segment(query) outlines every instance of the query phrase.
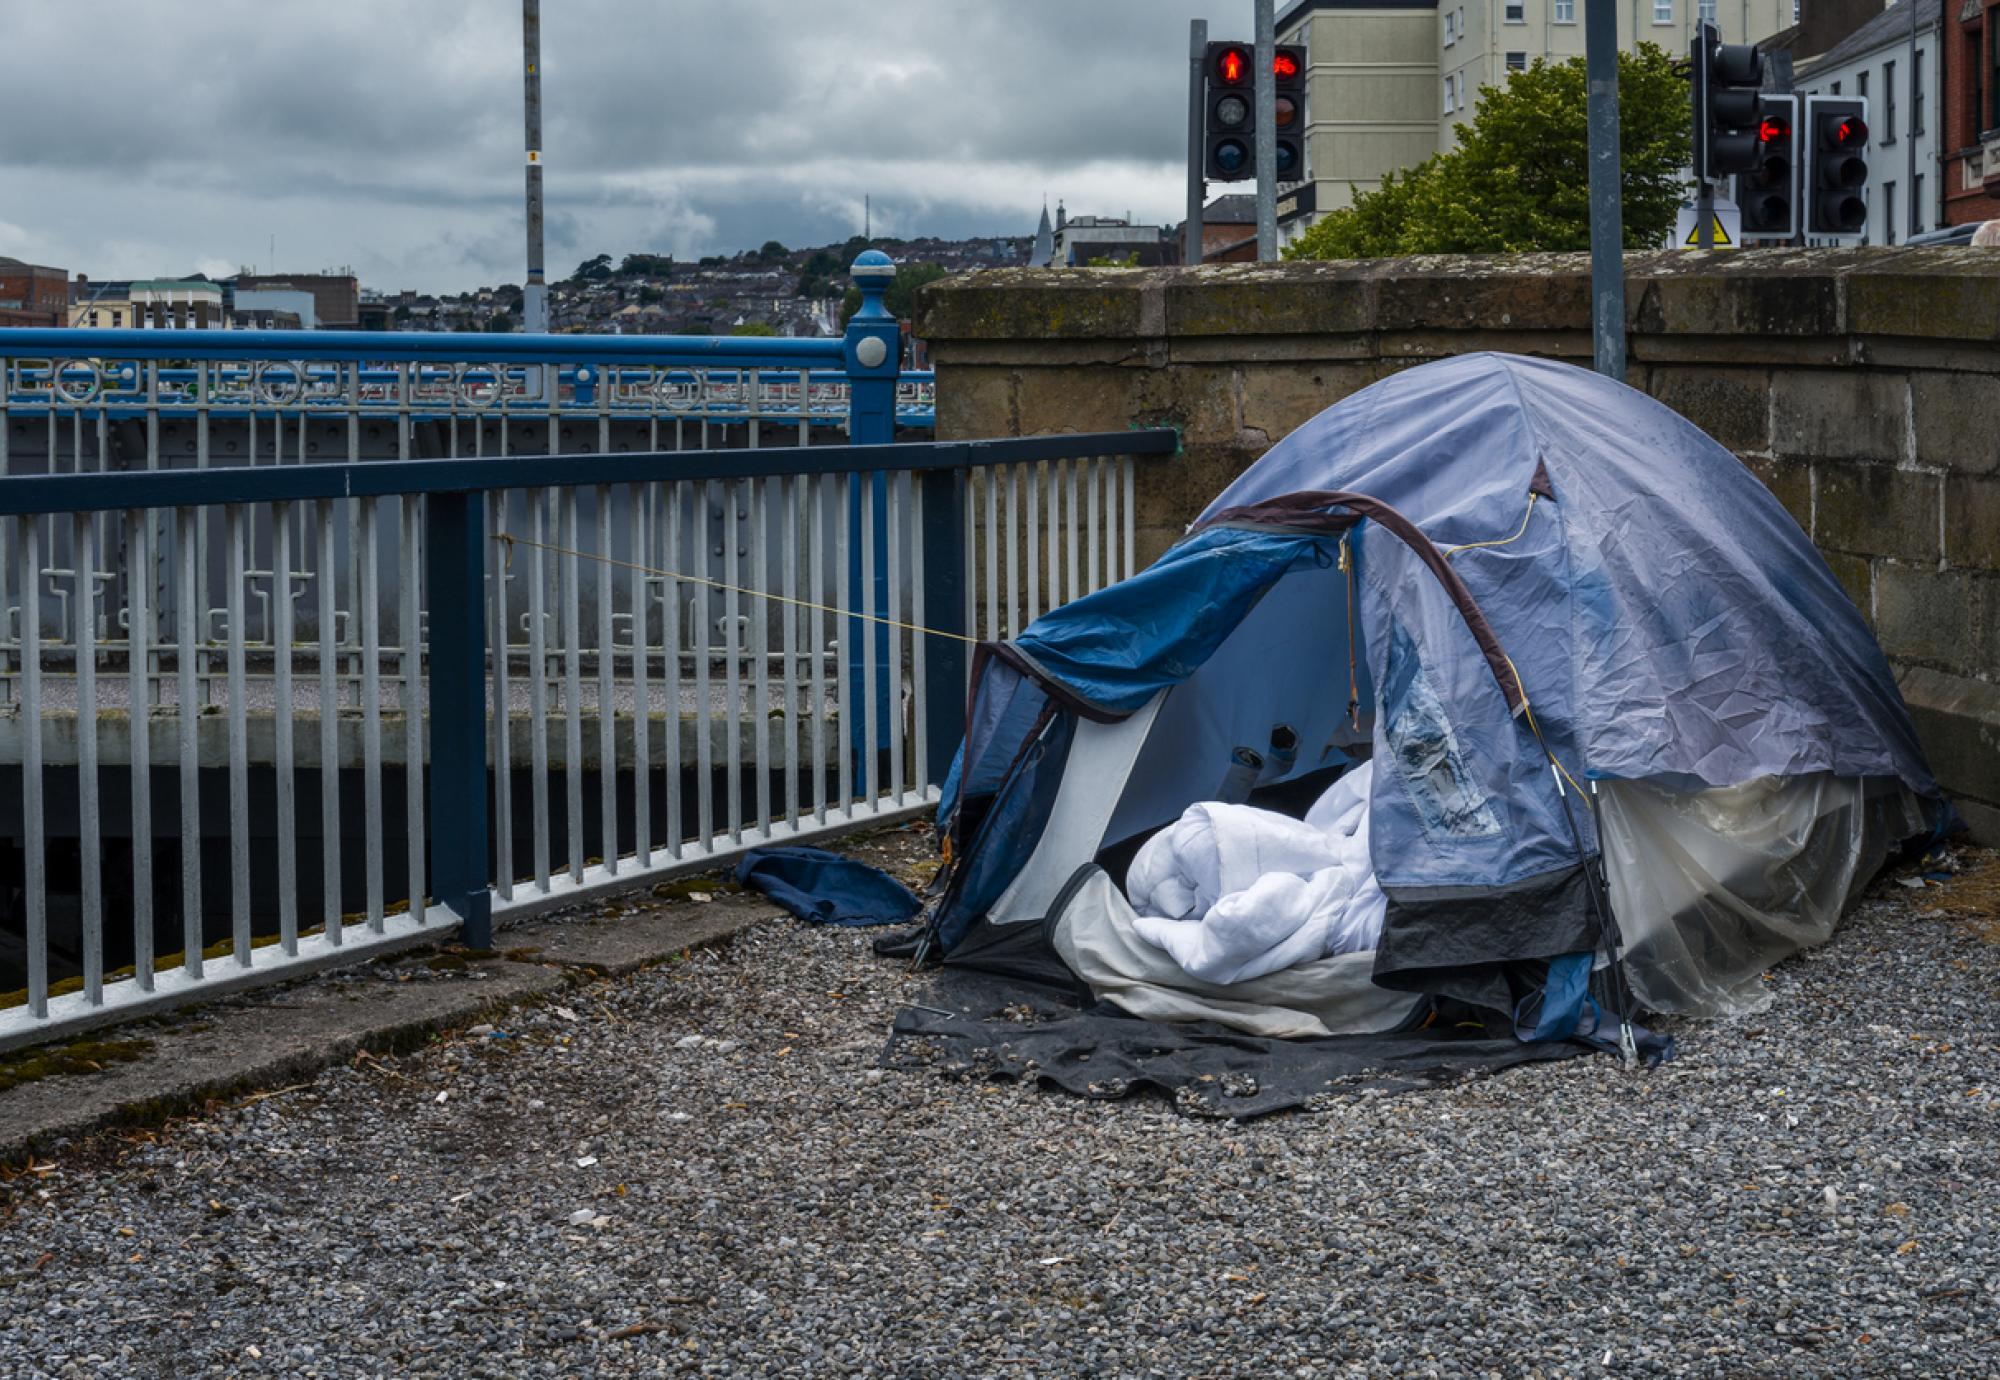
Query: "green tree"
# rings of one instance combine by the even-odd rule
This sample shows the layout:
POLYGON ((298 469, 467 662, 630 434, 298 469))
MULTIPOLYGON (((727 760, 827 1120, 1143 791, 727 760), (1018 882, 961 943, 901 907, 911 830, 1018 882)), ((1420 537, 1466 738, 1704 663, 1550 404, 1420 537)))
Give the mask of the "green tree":
MULTIPOLYGON (((1287 250, 1287 258, 1338 259, 1421 253, 1579 250, 1589 247, 1585 64, 1580 58, 1554 63, 1544 60, 1481 93, 1478 111, 1459 131, 1458 146, 1384 180, 1380 190, 1358 194, 1353 205, 1324 217, 1287 250)), ((1619 96, 1624 245, 1628 250, 1658 247, 1671 230, 1685 189, 1684 171, 1691 157, 1687 85, 1673 70, 1673 59, 1655 44, 1641 43, 1636 52, 1619 54, 1619 96)))
POLYGON ((508 333, 516 330, 516 324, 512 317, 503 312, 494 314, 488 321, 485 329, 489 333, 508 333))
MULTIPOLYGON (((916 294, 923 286, 948 276, 948 271, 935 263, 918 263, 899 266, 885 295, 885 304, 890 313, 900 319, 908 319, 914 311, 916 294)), ((861 295, 858 289, 849 287, 844 294, 840 320, 844 326, 861 305, 861 295)))
POLYGON ((732 336, 747 337, 774 337, 779 334, 775 327, 768 322, 758 321, 745 321, 734 326, 731 332, 732 336))
POLYGON ((582 262, 571 276, 572 281, 602 280, 611 276, 611 256, 607 254, 600 254, 582 262))
POLYGON ((781 242, 774 240, 766 241, 758 252, 758 256, 767 261, 782 259, 788 256, 790 252, 781 242))

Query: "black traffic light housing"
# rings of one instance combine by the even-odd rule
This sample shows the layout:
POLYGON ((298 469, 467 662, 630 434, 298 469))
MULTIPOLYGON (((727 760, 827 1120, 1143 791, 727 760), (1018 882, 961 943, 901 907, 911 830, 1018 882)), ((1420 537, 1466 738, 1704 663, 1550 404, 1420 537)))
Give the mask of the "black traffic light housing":
MULTIPOLYGON (((1254 44, 1211 41, 1204 60, 1204 176, 1208 181, 1230 182, 1256 179, 1256 121, 1254 44)), ((1274 51, 1277 169, 1280 182, 1303 178, 1303 152, 1305 48, 1285 44, 1274 51)))
POLYGON ((1869 178, 1867 108, 1866 98, 1807 96, 1805 106, 1807 234, 1823 238, 1858 238, 1865 234, 1867 211, 1865 192, 1869 178))
POLYGON ((1754 168, 1759 158, 1758 128, 1764 59, 1753 45, 1720 43, 1717 27, 1704 20, 1690 44, 1692 86, 1694 167, 1697 177, 1713 181, 1754 168))
POLYGON ((1756 127, 1757 153, 1755 164, 1738 174, 1736 196, 1743 234, 1791 239, 1798 230, 1798 184, 1800 125, 1797 117, 1798 99, 1795 95, 1760 95, 1756 127))

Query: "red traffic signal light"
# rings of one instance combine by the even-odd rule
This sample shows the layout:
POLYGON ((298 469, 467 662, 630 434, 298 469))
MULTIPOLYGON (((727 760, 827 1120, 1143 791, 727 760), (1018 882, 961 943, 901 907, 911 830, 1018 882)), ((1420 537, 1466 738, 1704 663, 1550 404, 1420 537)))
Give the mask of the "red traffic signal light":
POLYGON ((1833 148, 1844 150, 1866 146, 1868 138, 1868 131, 1865 123, 1857 116, 1846 116, 1833 123, 1829 135, 1829 141, 1833 148))
POLYGON ((1248 81, 1252 69, 1249 53, 1243 48, 1231 46, 1222 48, 1214 60, 1214 71, 1216 80, 1225 85, 1234 86, 1241 85, 1248 81))
POLYGON ((1300 69, 1299 60, 1291 53, 1281 49, 1276 52, 1274 59, 1274 74, 1280 81, 1296 77, 1300 69))
POLYGON ((1759 142, 1766 145, 1788 141, 1791 135, 1790 122, 1781 117, 1775 117, 1767 115, 1761 120, 1759 128, 1759 142))

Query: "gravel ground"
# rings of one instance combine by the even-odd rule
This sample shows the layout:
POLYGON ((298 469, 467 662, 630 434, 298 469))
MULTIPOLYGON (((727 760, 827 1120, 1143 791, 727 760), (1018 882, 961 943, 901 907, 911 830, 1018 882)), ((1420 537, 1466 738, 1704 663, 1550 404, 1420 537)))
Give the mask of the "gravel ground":
POLYGON ((1637 1076, 1602 1058, 1525 1067, 1486 1081, 1242 1124, 1185 1119, 1156 1099, 1110 1103, 874 1067, 893 1008, 921 986, 867 954, 867 932, 810 932, 776 921, 719 950, 590 989, 396 1061, 369 1061, 151 1133, 70 1150, 16 1178, 0 1242, 0 1374, 19 1375, 567 1376, 684 1373, 743 1375, 1992 1375, 2000 1371, 2000 935, 1952 914, 1954 892, 2000 877, 1994 864, 1938 890, 1878 889, 1830 947, 1776 969, 1771 1010, 1742 1023, 1679 1023, 1680 1060, 1637 1076))

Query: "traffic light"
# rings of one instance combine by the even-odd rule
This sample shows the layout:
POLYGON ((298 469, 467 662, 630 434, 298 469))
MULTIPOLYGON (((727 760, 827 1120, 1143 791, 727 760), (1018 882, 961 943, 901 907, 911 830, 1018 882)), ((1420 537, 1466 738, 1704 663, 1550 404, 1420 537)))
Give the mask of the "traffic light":
POLYGON ((1736 200, 1740 210, 1742 233, 1789 239, 1798 231, 1796 189, 1797 151, 1799 132, 1796 116, 1798 97, 1791 95, 1761 95, 1756 129, 1757 153, 1755 164, 1738 175, 1736 200))
POLYGON ((1860 237, 1865 231, 1867 208, 1865 193, 1869 175, 1867 156, 1867 101, 1863 98, 1808 96, 1804 105, 1808 155, 1807 174, 1807 234, 1824 237, 1860 237))
POLYGON ((1693 116, 1694 168, 1698 178, 1716 180, 1753 168, 1760 154, 1758 132, 1763 58, 1753 45, 1720 43, 1714 24, 1704 21, 1691 44, 1690 61, 1693 90, 1693 116))
POLYGON ((1205 156, 1205 177, 1212 181, 1237 181, 1255 178, 1254 134, 1254 51, 1250 45, 1235 43, 1209 43, 1205 67, 1207 78, 1205 156))
MULTIPOLYGON (((1255 180, 1256 171, 1255 65, 1253 46, 1245 43, 1209 43, 1205 61, 1206 79, 1204 157, 1204 175, 1207 180, 1225 182, 1255 180)), ((1303 174, 1303 124, 1305 51, 1303 47, 1285 46, 1275 49, 1273 64, 1276 93, 1275 113, 1277 174, 1280 181, 1298 180, 1303 174)))
POLYGON ((1304 47, 1280 46, 1274 53, 1276 153, 1276 176, 1279 183, 1298 181, 1304 177, 1303 143, 1306 55, 1304 47))

